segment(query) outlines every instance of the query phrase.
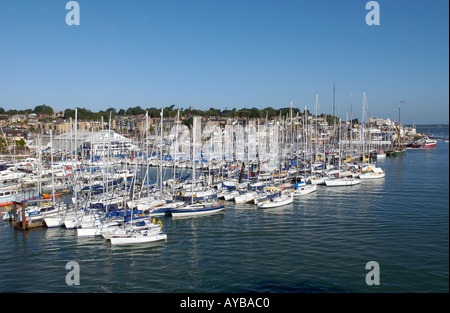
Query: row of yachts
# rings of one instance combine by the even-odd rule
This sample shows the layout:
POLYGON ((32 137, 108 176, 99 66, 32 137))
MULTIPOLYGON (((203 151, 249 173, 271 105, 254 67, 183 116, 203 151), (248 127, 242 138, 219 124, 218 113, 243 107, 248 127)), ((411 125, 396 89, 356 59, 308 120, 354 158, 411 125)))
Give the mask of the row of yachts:
POLYGON ((55 199, 53 189, 53 196, 45 200, 31 201, 24 206, 7 206, 3 216, 3 220, 15 220, 23 223, 34 224, 39 223, 47 227, 63 227, 76 230, 79 237, 102 236, 113 245, 131 244, 167 240, 167 234, 163 232, 162 222, 154 219, 167 214, 174 218, 199 216, 222 212, 225 208, 225 202, 233 201, 237 204, 252 203, 258 208, 264 209, 284 206, 292 203, 294 198, 316 192, 318 184, 330 187, 340 187, 360 184, 362 180, 383 178, 385 174, 382 169, 372 164, 361 166, 313 171, 299 176, 299 171, 292 169, 287 171, 261 174, 256 177, 216 177, 216 183, 203 179, 195 181, 168 179, 158 186, 154 184, 145 186, 141 179, 140 184, 136 184, 136 177, 130 169, 122 171, 113 178, 99 179, 96 184, 72 189, 70 194, 55 199))

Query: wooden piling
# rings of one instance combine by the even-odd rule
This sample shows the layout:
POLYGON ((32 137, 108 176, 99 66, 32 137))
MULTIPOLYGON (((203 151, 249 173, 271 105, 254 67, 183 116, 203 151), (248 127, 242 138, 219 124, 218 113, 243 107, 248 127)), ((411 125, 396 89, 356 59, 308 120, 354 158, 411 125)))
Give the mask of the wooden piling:
POLYGON ((33 228, 40 227, 44 226, 44 221, 36 221, 32 222, 31 219, 28 222, 26 219, 25 210, 26 206, 26 202, 18 202, 14 201, 12 205, 12 208, 14 216, 14 227, 17 229, 25 230, 33 228), (21 219, 19 222, 17 211, 18 206, 20 206, 21 210, 21 219))

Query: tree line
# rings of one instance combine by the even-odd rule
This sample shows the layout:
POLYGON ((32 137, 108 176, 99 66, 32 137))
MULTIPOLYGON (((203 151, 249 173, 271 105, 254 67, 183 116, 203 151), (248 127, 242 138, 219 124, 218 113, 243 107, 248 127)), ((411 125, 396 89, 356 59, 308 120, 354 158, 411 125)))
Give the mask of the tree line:
MULTIPOLYGON (((276 109, 271 107, 260 109, 253 107, 252 108, 230 109, 210 108, 206 110, 202 110, 193 108, 175 108, 175 105, 171 105, 164 108, 164 117, 176 117, 179 111, 180 117, 188 118, 194 116, 228 118, 264 118, 285 117, 290 115, 290 107, 276 109)), ((130 116, 145 115, 147 111, 150 118, 160 118, 161 109, 153 107, 147 108, 142 108, 138 105, 127 109, 121 109, 117 111, 114 107, 94 112, 89 109, 77 107, 77 118, 81 120, 101 120, 108 121, 110 117, 115 118, 122 116, 130 116)), ((0 106, 0 114, 4 115, 29 114, 34 113, 38 115, 43 114, 51 115, 54 111, 50 106, 44 104, 36 106, 34 109, 21 110, 11 109, 6 111, 0 106)), ((64 118, 75 118, 75 109, 66 109, 64 112, 64 118)), ((299 108, 292 108, 292 116, 304 116, 305 112, 301 112, 299 108)), ((326 115, 327 123, 333 123, 333 116, 326 115)), ((313 115, 309 110, 305 110, 308 115, 313 115)), ((324 112, 318 117, 325 117, 324 112)), ((355 118, 353 122, 359 122, 355 118)))
MULTIPOLYGON (((255 108, 227 109, 222 110, 215 108, 210 108, 206 110, 202 110, 193 108, 175 108, 175 105, 171 105, 163 108, 164 117, 176 117, 179 111, 180 117, 200 116, 205 117, 241 118, 263 118, 268 117, 269 119, 280 115, 285 116, 289 113, 289 108, 276 109, 269 107, 262 109, 255 108)), ((82 108, 78 108, 77 114, 79 119, 97 120, 103 116, 105 118, 123 116, 130 116, 145 115, 147 111, 150 118, 160 118, 161 108, 149 107, 151 108, 141 108, 140 106, 130 107, 131 108, 117 110, 113 108, 109 108, 105 111, 93 112, 87 109, 82 108)), ((75 118, 75 109, 66 109, 64 112, 64 118, 75 118)), ((298 113, 301 115, 304 114, 298 109, 293 107, 293 117, 298 113)))
POLYGON ((37 106, 33 109, 28 109, 22 110, 12 109, 6 110, 2 107, 0 107, 0 114, 3 115, 7 115, 11 116, 21 114, 33 114, 31 113, 38 114, 46 114, 50 115, 54 113, 54 111, 51 107, 44 104, 43 105, 39 105, 37 106))

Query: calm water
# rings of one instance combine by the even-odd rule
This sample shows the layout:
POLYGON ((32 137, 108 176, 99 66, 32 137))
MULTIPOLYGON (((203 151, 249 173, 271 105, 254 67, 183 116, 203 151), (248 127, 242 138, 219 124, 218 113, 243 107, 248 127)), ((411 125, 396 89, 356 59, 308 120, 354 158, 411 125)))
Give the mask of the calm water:
POLYGON ((164 231, 168 234, 168 242, 130 247, 113 247, 102 238, 77 238, 76 231, 64 229, 36 229, 25 232, 17 230, 8 222, 0 221, 0 292, 149 292, 153 293, 194 292, 440 292, 449 292, 449 144, 441 141, 433 150, 409 150, 405 156, 385 159, 378 164, 386 170, 386 178, 379 181, 369 181, 353 187, 333 188, 318 186, 317 192, 294 200, 294 204, 282 208, 261 210, 252 205, 228 204, 224 213, 205 217, 177 219, 162 217, 164 231), (366 265, 371 260, 380 264, 380 286, 369 286, 365 283, 366 265), (70 260, 80 264, 80 286, 67 286, 65 279, 69 271, 64 268, 70 260))

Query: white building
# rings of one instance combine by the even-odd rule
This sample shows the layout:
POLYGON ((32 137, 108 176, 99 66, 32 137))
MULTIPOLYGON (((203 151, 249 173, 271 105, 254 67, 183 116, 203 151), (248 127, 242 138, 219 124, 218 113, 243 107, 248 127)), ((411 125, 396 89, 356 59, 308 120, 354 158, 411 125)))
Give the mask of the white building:
MULTIPOLYGON (((53 138, 53 149, 55 149, 69 153, 75 151, 84 156, 90 155, 99 156, 103 156, 107 155, 114 156, 122 155, 127 153, 136 151, 137 147, 132 142, 132 140, 118 134, 113 131, 104 130, 102 131, 92 132, 81 131, 77 132, 77 138, 75 138, 74 132, 67 132, 53 138)), ((46 146, 50 147, 50 143, 46 146)))

